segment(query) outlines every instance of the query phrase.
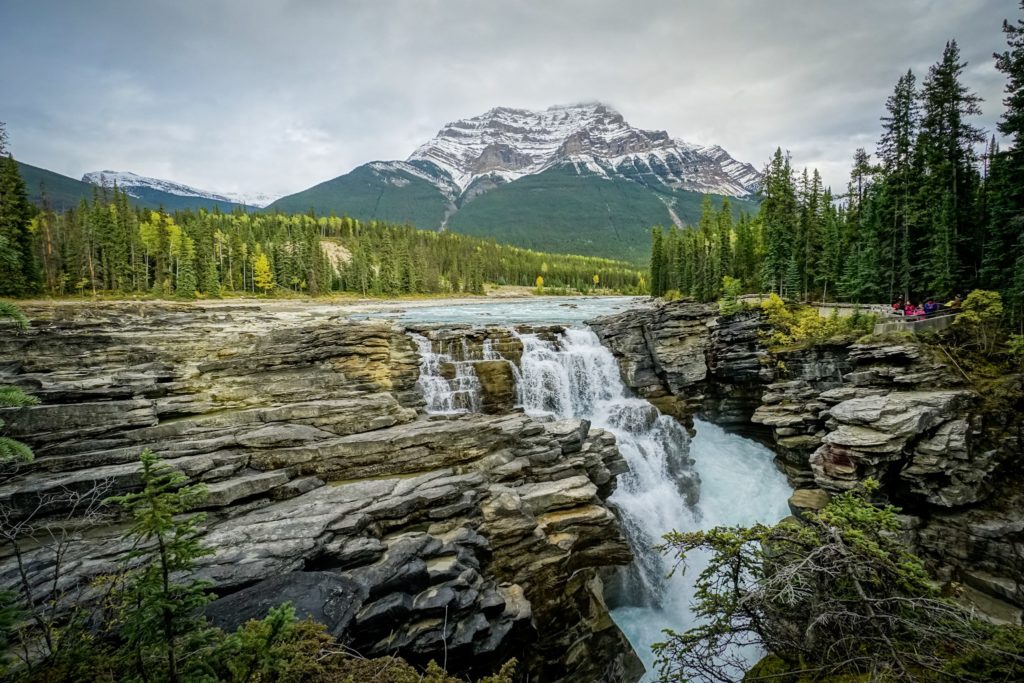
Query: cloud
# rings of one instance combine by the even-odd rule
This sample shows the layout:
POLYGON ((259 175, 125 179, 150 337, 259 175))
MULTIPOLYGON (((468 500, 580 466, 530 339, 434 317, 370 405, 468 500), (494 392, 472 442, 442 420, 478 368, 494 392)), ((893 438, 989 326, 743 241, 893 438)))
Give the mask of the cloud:
POLYGON ((795 165, 819 166, 828 182, 841 188, 855 147, 873 149, 885 99, 900 74, 912 67, 920 78, 939 57, 946 40, 956 37, 969 64, 964 80, 986 100, 980 124, 992 131, 1001 110, 1002 77, 992 66, 991 53, 1004 47, 1000 21, 1020 14, 1014 0, 809 3, 793 0, 702 3, 670 1, 550 0, 492 3, 464 0, 384 0, 375 3, 316 0, 262 0, 244 3, 183 0, 127 3, 105 0, 51 2, 4 3, 0 12, 0 119, 7 120, 15 154, 26 161, 78 177, 85 171, 110 168, 160 176, 210 189, 294 192, 373 159, 404 158, 445 123, 501 105, 543 108, 556 103, 601 100, 619 109, 630 123, 696 142, 721 144, 738 158, 762 166, 776 146, 792 151, 795 165))

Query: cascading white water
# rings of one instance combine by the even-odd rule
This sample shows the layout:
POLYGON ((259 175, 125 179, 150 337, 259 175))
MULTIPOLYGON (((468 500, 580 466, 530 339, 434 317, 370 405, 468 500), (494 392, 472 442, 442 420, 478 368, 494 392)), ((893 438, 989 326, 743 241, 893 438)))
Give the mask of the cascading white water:
POLYGON ((462 339, 461 358, 456 358, 451 349, 447 351, 435 351, 431 340, 419 334, 409 334, 417 346, 420 358, 420 373, 417 385, 425 400, 427 412, 439 414, 457 414, 480 411, 480 383, 471 362, 466 341, 462 339), (445 377, 441 367, 447 363, 453 368, 454 375, 450 378, 445 377))
POLYGON ((774 467, 770 450, 704 422, 697 421, 693 440, 676 420, 661 413, 645 400, 629 397, 612 354, 590 329, 569 329, 557 343, 543 341, 535 335, 521 335, 524 349, 521 365, 520 400, 527 413, 590 419, 593 425, 613 432, 631 471, 620 477, 611 501, 617 508, 636 556, 635 564, 624 572, 614 589, 612 616, 629 639, 651 673, 654 661, 651 645, 664 639, 663 628, 681 632, 697 624, 690 611, 694 593, 693 581, 706 564, 706 558, 691 552, 686 569, 668 578, 674 561, 652 549, 669 530, 690 531, 725 525, 774 522, 788 514, 786 501, 791 492, 783 475, 774 467))
MULTIPOLYGON (((669 530, 690 531, 724 525, 774 522, 788 514, 786 502, 791 492, 784 478, 773 465, 769 449, 698 420, 693 439, 676 420, 662 414, 646 400, 631 397, 621 379, 617 362, 589 328, 570 328, 556 340, 545 340, 534 334, 520 334, 524 352, 518 369, 514 366, 519 402, 528 414, 589 419, 594 426, 615 433, 620 451, 629 465, 629 472, 621 477, 610 502, 616 506, 637 560, 609 588, 613 616, 651 673, 653 669, 652 644, 664 639, 663 628, 680 632, 697 624, 691 612, 693 581, 706 564, 706 558, 691 553, 685 570, 668 577, 674 563, 653 548, 669 530)), ((458 362, 473 372, 465 352, 459 362, 449 353, 435 352, 428 339, 413 334, 421 352, 421 386, 429 412, 467 412, 479 405, 479 384, 458 379, 458 362), (456 378, 448 381, 441 374, 442 363, 456 364, 456 378)), ((483 359, 501 358, 488 344, 484 344, 483 359)))

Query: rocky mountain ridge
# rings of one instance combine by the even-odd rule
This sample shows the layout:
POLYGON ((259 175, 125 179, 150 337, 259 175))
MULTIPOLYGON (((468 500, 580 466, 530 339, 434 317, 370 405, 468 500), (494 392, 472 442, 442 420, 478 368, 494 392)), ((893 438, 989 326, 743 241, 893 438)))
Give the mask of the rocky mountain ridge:
POLYGON ((668 186, 699 192, 738 197, 748 196, 756 191, 761 175, 753 166, 736 161, 719 146, 701 146, 670 138, 666 131, 650 131, 633 128, 617 111, 604 104, 588 104, 553 106, 541 111, 499 107, 480 115, 446 124, 434 138, 419 147, 406 161, 430 163, 443 171, 432 178, 447 176, 452 185, 438 184, 444 191, 457 190, 458 197, 484 178, 498 184, 541 172, 557 164, 572 165, 579 173, 591 173, 599 176, 649 174, 668 186))
POLYGON ((345 214, 360 219, 410 223, 422 229, 447 229, 538 250, 641 261, 647 259, 650 226, 695 224, 699 219, 704 194, 731 198, 734 211, 756 211, 756 192, 762 176, 752 165, 735 160, 721 146, 699 146, 670 136, 666 131, 641 130, 630 125, 619 112, 602 103, 554 106, 540 111, 499 107, 477 116, 451 122, 404 160, 373 161, 337 177, 271 203, 270 210, 345 214))
POLYGON ((85 173, 81 178, 82 182, 102 187, 110 187, 114 185, 126 191, 130 197, 141 199, 151 199, 154 194, 172 195, 184 198, 205 200, 256 208, 262 208, 270 204, 280 196, 265 193, 219 192, 208 191, 172 181, 144 176, 125 171, 102 170, 85 173))

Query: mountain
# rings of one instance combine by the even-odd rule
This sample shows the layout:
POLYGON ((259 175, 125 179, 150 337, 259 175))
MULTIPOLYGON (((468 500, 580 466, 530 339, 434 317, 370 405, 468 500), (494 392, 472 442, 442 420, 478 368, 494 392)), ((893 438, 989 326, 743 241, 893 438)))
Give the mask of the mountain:
POLYGON ((207 191, 171 181, 141 176, 130 172, 104 170, 85 173, 82 178, 83 182, 99 186, 111 186, 115 184, 144 205, 153 207, 162 206, 169 211, 194 208, 211 208, 215 206, 222 211, 229 212, 236 208, 261 208, 271 203, 277 197, 265 194, 223 193, 207 191))
POLYGON ((539 249, 642 260, 647 256, 650 226, 693 223, 698 219, 703 194, 732 197, 737 209, 756 209, 754 198, 761 175, 752 165, 737 161, 719 146, 700 146, 669 136, 667 132, 636 129, 608 105, 593 103, 551 107, 543 111, 497 108, 478 116, 450 123, 403 161, 377 161, 268 205, 268 210, 333 212, 363 218, 413 223, 422 228, 444 228, 539 249))
POLYGON ((17 161, 19 172, 25 184, 29 199, 33 204, 41 205, 44 192, 47 204, 56 211, 63 211, 77 206, 82 198, 91 198, 94 190, 92 185, 61 174, 17 161))

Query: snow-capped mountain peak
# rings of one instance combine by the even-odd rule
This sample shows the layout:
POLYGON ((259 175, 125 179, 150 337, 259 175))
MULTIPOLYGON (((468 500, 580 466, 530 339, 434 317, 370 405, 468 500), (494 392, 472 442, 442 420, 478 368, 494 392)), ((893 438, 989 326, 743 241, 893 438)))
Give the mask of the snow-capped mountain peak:
POLYGON ((100 186, 110 186, 114 185, 125 190, 129 196, 140 198, 140 191, 149 190, 185 197, 192 197, 219 202, 233 203, 258 208, 265 207, 282 195, 278 194, 213 192, 166 180, 141 176, 131 172, 105 170, 85 173, 81 181, 100 186))
POLYGON ((460 195, 481 178, 500 183, 541 172, 558 164, 573 164, 578 170, 605 176, 623 174, 633 176, 649 174, 659 182, 679 189, 733 196, 747 196, 756 190, 761 175, 753 166, 736 161, 719 146, 702 146, 671 138, 667 132, 638 129, 626 122, 621 114, 606 104, 592 103, 553 106, 541 111, 503 107, 495 108, 477 116, 446 124, 435 137, 415 150, 406 162, 429 162, 445 173, 460 195))

